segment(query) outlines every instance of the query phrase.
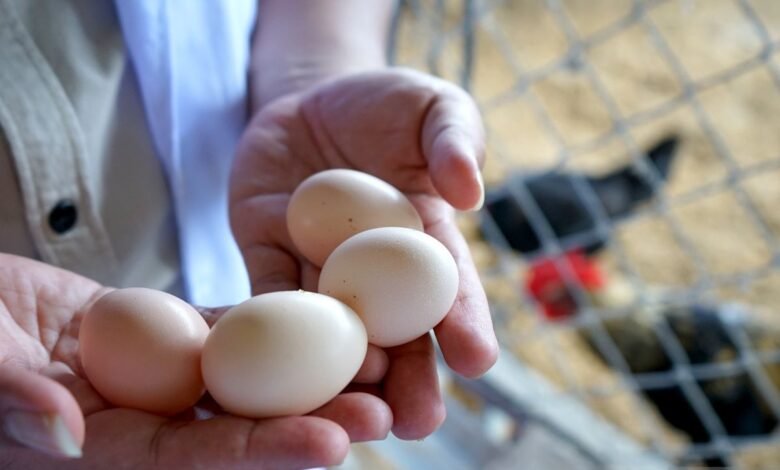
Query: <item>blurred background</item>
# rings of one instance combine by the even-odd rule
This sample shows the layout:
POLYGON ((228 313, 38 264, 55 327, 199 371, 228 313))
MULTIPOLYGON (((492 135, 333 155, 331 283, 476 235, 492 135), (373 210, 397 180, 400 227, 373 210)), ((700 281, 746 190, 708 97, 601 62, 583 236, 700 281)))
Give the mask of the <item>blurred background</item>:
POLYGON ((355 446, 344 468, 430 469, 511 468, 663 468, 688 466, 780 469, 780 50, 780 1, 774 0, 406 0, 399 3, 390 53, 394 63, 428 71, 458 83, 472 93, 480 106, 487 127, 488 159, 484 173, 489 196, 481 213, 463 214, 460 220, 488 294, 503 353, 498 365, 482 379, 468 382, 442 373, 449 414, 442 429, 423 442, 388 441, 355 446))

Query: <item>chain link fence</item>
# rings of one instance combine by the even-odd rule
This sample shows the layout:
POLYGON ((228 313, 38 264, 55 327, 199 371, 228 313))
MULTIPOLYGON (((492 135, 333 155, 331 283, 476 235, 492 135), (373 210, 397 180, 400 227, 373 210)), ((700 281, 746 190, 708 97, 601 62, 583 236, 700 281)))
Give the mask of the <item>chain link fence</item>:
MULTIPOLYGON (((555 389, 504 407, 520 406, 530 417, 539 405, 561 397, 578 399, 651 452, 673 463, 704 463, 755 468, 776 468, 780 463, 780 208, 780 1, 771 0, 599 0, 406 0, 399 5, 390 54, 397 63, 427 70, 461 84, 475 96, 487 124, 489 159, 484 172, 488 190, 517 204, 541 244, 525 254, 511 249, 506 229, 492 212, 464 216, 462 224, 483 277, 503 348, 550 380, 555 389), (566 188, 586 211, 592 223, 584 229, 561 236, 526 176, 551 173, 573 175, 566 188), (526 285, 532 263, 550 259, 576 302, 577 314, 564 322, 545 319, 539 299, 528 294, 526 285), (612 217, 588 175, 601 175, 628 167, 652 190, 652 197, 621 217, 612 217), (606 239, 606 246, 590 255, 610 284, 621 285, 621 302, 596 301, 564 252, 606 239), (711 399, 716 389, 746 387, 766 429, 759 433, 734 431, 722 406, 711 399), (657 370, 637 371, 619 322, 635 330, 650 309, 655 312, 649 329, 644 332, 670 363, 657 370), (670 423, 669 415, 651 398, 654 391, 671 389, 683 398, 706 434, 705 439, 670 423), (667 176, 645 156, 652 143, 671 134, 680 141, 667 176), (694 357, 691 345, 719 328, 724 331, 710 355, 694 357), (719 323, 679 322, 687 313, 694 319, 704 307, 719 323)), ((732 405, 730 413, 749 416, 743 401, 732 405)), ((607 455, 595 455, 595 461, 610 461, 607 455)))

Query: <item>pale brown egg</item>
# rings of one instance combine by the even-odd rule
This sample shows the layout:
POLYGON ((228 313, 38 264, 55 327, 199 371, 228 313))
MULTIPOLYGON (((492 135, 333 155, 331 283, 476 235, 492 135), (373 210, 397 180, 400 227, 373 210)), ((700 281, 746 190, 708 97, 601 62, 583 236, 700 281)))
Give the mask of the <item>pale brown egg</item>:
POLYGON ((388 347, 403 344, 424 334, 440 322, 446 315, 454 303, 459 288, 459 276, 456 263, 447 248, 434 238, 422 232, 405 228, 387 227, 364 231, 350 238, 336 248, 324 265, 320 274, 318 291, 338 299, 350 306, 361 317, 367 330, 369 342, 381 347, 388 347))
POLYGON ((369 174, 347 169, 332 169, 315 174, 301 183, 291 197, 287 211, 287 226, 293 242, 303 256, 317 266, 322 266, 330 253, 347 238, 362 231, 378 227, 395 226, 423 230, 423 225, 419 215, 409 200, 393 186, 369 174))
POLYGON ((176 414, 194 405, 205 391, 200 369, 200 354, 209 331, 208 325, 193 307, 175 296, 159 291, 142 288, 128 288, 113 291, 100 298, 85 315, 81 323, 79 337, 81 363, 89 382, 105 399, 117 406, 137 409, 165 415, 176 414))
POLYGON ((338 300, 315 293, 300 291, 282 291, 256 296, 230 309, 215 324, 204 346, 202 358, 202 370, 207 389, 214 399, 228 412, 246 417, 259 418, 305 414, 325 404, 337 395, 355 376, 366 355, 367 343, 365 328, 355 312, 338 300))

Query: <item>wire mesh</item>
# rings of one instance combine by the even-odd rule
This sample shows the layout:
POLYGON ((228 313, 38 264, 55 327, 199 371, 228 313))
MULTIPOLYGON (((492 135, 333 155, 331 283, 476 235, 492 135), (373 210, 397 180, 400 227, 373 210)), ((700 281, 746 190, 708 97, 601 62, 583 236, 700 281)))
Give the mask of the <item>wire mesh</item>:
POLYGON ((780 421, 780 213, 780 128, 774 118, 780 110, 780 4, 772 0, 653 1, 515 0, 409 0, 401 3, 390 53, 398 63, 424 69, 457 82, 473 93, 483 114, 488 132, 489 161, 485 174, 489 189, 500 188, 519 205, 541 243, 539 250, 521 255, 513 253, 505 236, 488 212, 463 221, 493 307, 494 318, 502 345, 555 381, 561 393, 592 405, 622 398, 628 405, 623 412, 605 414, 651 450, 678 463, 717 459, 728 465, 751 465, 750 451, 771 449, 759 466, 780 465, 780 431, 742 437, 728 431, 707 393, 708 384, 747 376, 761 401, 766 418, 780 421), (619 155, 655 190, 652 200, 618 221, 608 215, 595 189, 582 178, 571 179, 573 191, 594 222, 592 227, 570 236, 557 236, 522 176, 552 169, 587 174, 618 160, 604 155, 619 155), (635 373, 609 328, 616 322, 638 316, 648 308, 687 308, 709 304, 724 317, 747 318, 753 329, 725 322, 730 354, 707 361, 693 360, 667 316, 659 314, 649 330, 673 365, 666 370, 635 373), (616 307, 594 302, 562 254, 590 242, 609 239, 597 260, 630 286, 633 301, 616 307), (578 306, 578 314, 570 321, 552 322, 542 319, 538 303, 528 295, 519 280, 532 260, 552 259, 578 306), (695 443, 672 428, 646 400, 647 391, 678 387, 706 431, 708 438, 695 443), (645 145, 654 137, 671 132, 681 136, 682 146, 668 181, 645 157, 645 145), (571 356, 583 356, 582 362, 603 362, 609 371, 602 383, 585 380, 571 356), (589 354, 578 339, 588 335, 598 355, 589 354), (536 354, 528 353, 528 342, 538 346, 536 354))

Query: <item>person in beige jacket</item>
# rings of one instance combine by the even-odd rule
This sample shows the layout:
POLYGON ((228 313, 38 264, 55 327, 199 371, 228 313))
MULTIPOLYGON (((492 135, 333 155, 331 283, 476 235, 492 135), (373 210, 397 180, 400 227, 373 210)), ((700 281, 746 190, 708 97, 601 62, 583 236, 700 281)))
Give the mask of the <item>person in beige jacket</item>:
MULTIPOLYGON (((169 18, 184 14, 175 31, 164 25, 154 32, 198 35, 199 40, 217 40, 222 30, 186 31, 192 12, 171 9, 169 2, 102 2, 91 0, 0 0, 0 445, 0 468, 133 468, 246 467, 298 468, 338 464, 346 455, 350 441, 382 439, 391 431, 402 439, 419 439, 433 432, 446 417, 437 382, 433 342, 430 334, 388 351, 373 347, 361 371, 364 392, 344 393, 311 415, 267 420, 252 420, 225 415, 203 421, 190 417, 165 418, 108 405, 84 379, 77 356, 79 320, 83 310, 109 287, 142 286, 165 290, 197 302, 196 288, 221 275, 213 266, 198 278, 189 272, 203 266, 187 240, 199 221, 181 214, 223 210, 220 206, 187 208, 198 191, 176 158, 165 160, 166 143, 175 150, 185 139, 210 138, 208 124, 183 137, 153 124, 166 108, 155 109, 151 81, 127 51, 155 51, 156 43, 127 43, 132 8, 164 9, 169 18)), ((387 67, 385 49, 393 1, 387 0, 260 1, 251 43, 247 41, 248 72, 246 90, 236 109, 247 114, 234 157, 224 156, 231 171, 229 189, 219 190, 235 241, 252 294, 309 287, 314 271, 292 248, 283 218, 289 194, 304 177, 327 168, 346 167, 372 173, 407 193, 421 212, 427 231, 448 246, 458 262, 462 282, 456 304, 434 332, 449 367, 470 378, 485 372, 497 358, 497 347, 485 296, 465 242, 454 224, 454 211, 480 208, 484 192, 480 172, 484 156, 484 137, 478 110, 467 94, 451 84, 417 72, 387 67)), ((226 71, 211 69, 179 79, 192 83, 226 71)), ((212 2, 189 2, 178 6, 207 12, 212 2)), ((200 308, 211 323, 222 309, 200 308)), ((170 62, 185 52, 173 47, 170 62)))

